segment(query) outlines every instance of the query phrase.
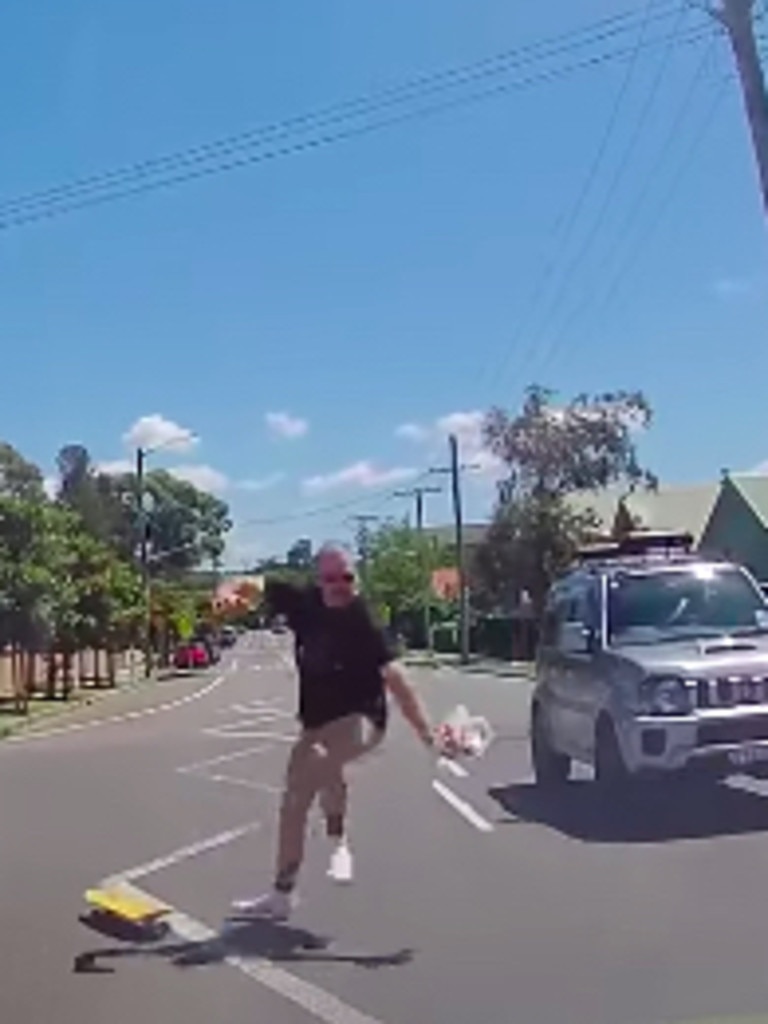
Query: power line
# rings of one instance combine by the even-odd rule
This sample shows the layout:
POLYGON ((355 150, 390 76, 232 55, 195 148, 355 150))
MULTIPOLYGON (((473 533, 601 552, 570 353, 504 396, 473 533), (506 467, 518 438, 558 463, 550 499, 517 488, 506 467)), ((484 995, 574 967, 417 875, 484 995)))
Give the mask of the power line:
MULTIPOLYGON (((682 33, 683 22, 690 7, 685 0, 681 0, 677 19, 672 36, 664 49, 652 83, 638 117, 634 122, 633 129, 624 152, 617 165, 592 230, 570 269, 573 274, 586 258, 588 252, 596 240, 612 202, 629 167, 659 93, 678 40, 682 33)), ((549 363, 559 349, 572 325, 573 317, 566 314, 565 319, 553 331, 540 363, 539 373, 549 363)), ((707 56, 706 52, 703 58, 706 62, 707 56)), ((658 160, 654 166, 658 170, 658 160)))
POLYGON ((556 251, 544 267, 533 288, 531 302, 527 305, 531 313, 519 322, 501 365, 494 376, 496 380, 504 376, 522 338, 527 332, 534 318, 548 285, 557 267, 558 255, 567 250, 574 228, 580 217, 607 153, 617 125, 622 105, 630 84, 640 50, 651 16, 655 0, 647 0, 642 19, 639 24, 639 32, 623 79, 595 154, 569 213, 562 221, 553 244, 556 251))
MULTIPOLYGON (((265 526, 281 524, 286 522, 312 518, 366 504, 370 505, 371 501, 376 501, 380 499, 388 500, 395 498, 395 493, 391 486, 378 490, 372 490, 364 494, 351 499, 346 499, 341 501, 296 512, 261 518, 250 518, 239 523, 238 528, 249 526, 265 526)), ((430 471, 423 471, 415 478, 417 482, 424 479, 430 471)))
MULTIPOLYGON (((401 102, 434 89, 464 84, 467 74, 473 82, 478 75, 499 74, 514 68, 612 38, 632 29, 635 16, 629 11, 538 42, 525 45, 465 64, 430 74, 417 76, 399 85, 372 92, 301 115, 295 116, 170 154, 138 161, 115 170, 98 173, 58 186, 25 195, 0 204, 3 213, 12 212, 18 207, 71 197, 81 191, 122 182, 123 178, 175 169, 180 162, 187 163, 223 154, 264 141, 273 141, 273 136, 326 124, 329 118, 333 120, 383 105, 401 102)), ((667 12, 659 11, 658 21, 670 16, 667 12)))
MULTIPOLYGON (((203 166, 193 166, 202 161, 197 158, 186 163, 180 158, 179 171, 173 174, 173 166, 168 167, 169 176, 152 179, 144 172, 120 178, 112 191, 110 182, 106 182, 104 191, 92 190, 82 195, 33 195, 17 200, 10 200, 0 208, 0 231, 90 208, 166 188, 175 187, 189 182, 297 154, 401 124, 548 82, 556 81, 573 74, 630 56, 635 49, 624 47, 594 55, 558 68, 551 68, 521 79, 430 104, 377 120, 280 146, 248 152, 241 156, 203 166), (191 169, 183 169, 191 163, 191 169)), ((668 37, 660 36, 647 41, 642 49, 650 49, 664 44, 668 37)), ((381 107, 371 109, 367 113, 376 113, 381 107)))
MULTIPOLYGON (((480 76, 499 74, 520 66, 607 40, 631 29, 634 15, 626 13, 601 20, 585 28, 562 34, 540 42, 526 45, 453 68, 412 78, 400 85, 370 93, 305 114, 296 116, 167 155, 143 160, 112 171, 103 172, 1 203, 0 208, 3 214, 17 212, 22 208, 52 201, 60 201, 90 190, 123 183, 127 179, 176 169, 180 164, 186 165, 217 156, 226 155, 243 148, 281 138, 285 134, 334 123, 341 118, 405 101, 433 91, 475 80, 480 76)), ((659 20, 670 15, 659 12, 659 20)))
MULTIPOLYGON (((716 89, 705 115, 674 171, 669 185, 653 217, 645 217, 639 239, 630 249, 627 259, 621 264, 617 258, 623 241, 630 237, 632 225, 642 211, 656 176, 649 175, 641 192, 618 233, 619 245, 613 247, 607 256, 604 265, 605 269, 618 267, 609 284, 600 307, 600 312, 604 312, 615 298, 648 242, 657 229, 686 172, 690 167, 693 156, 703 142, 711 126, 713 117, 724 96, 723 89, 716 89)), ((680 138, 689 117, 689 112, 697 96, 716 44, 714 37, 703 54, 691 80, 661 148, 660 156, 654 163, 654 167, 658 167, 680 138)))

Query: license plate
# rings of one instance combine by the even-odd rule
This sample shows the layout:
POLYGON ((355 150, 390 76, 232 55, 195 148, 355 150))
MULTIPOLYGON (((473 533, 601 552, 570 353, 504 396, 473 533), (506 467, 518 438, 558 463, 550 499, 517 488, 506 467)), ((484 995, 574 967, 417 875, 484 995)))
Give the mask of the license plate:
POLYGON ((747 746, 731 752, 729 756, 730 761, 733 765, 743 767, 762 762, 768 761, 768 745, 756 745, 752 746, 747 746))

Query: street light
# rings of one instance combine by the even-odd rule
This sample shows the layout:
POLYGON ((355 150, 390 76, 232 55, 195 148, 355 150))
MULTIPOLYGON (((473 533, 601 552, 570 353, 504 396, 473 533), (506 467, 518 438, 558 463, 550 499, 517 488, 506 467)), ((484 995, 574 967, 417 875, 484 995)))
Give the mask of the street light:
POLYGON ((157 452, 183 443, 187 445, 197 440, 196 435, 188 431, 180 432, 153 446, 136 448, 136 494, 140 539, 139 556, 145 607, 144 640, 144 673, 146 678, 151 677, 152 657, 151 630, 151 584, 149 570, 148 531, 148 519, 145 501, 145 465, 147 457, 157 452))

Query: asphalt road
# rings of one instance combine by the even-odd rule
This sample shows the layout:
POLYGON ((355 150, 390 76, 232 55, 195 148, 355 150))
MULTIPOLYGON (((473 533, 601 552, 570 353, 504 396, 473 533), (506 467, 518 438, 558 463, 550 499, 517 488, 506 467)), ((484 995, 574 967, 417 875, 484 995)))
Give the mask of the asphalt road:
POLYGON ((288 926, 221 927, 231 898, 261 891, 270 882, 276 799, 293 720, 295 689, 286 639, 254 635, 209 674, 115 697, 0 748, 0 1021, 73 1024, 185 1023, 364 1024, 665 1024, 682 1021, 768 1021, 768 792, 747 784, 625 808, 609 815, 599 810, 587 782, 574 783, 557 803, 541 801, 531 786, 525 739, 528 690, 524 682, 445 669, 412 672, 435 716, 461 700, 491 719, 498 737, 485 758, 459 773, 430 759, 396 718, 385 748, 354 773, 352 831, 358 875, 353 887, 337 888, 325 877, 327 847, 315 822, 297 916, 288 926), (149 945, 106 934, 81 921, 83 890, 115 876, 173 905, 174 935, 149 945))

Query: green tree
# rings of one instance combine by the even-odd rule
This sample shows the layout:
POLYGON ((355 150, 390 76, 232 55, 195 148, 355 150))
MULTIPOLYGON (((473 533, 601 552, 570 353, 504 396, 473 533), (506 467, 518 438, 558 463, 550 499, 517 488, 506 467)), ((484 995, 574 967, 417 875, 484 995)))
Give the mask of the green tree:
POLYGON ((305 570, 309 570, 312 568, 313 556, 313 549, 311 540, 307 538, 300 538, 290 547, 286 555, 286 564, 290 569, 305 570))
POLYGON ((553 393, 539 387, 531 387, 517 416, 496 408, 487 415, 484 432, 487 447, 504 463, 506 475, 499 489, 499 498, 488 534, 477 552, 472 571, 482 604, 508 607, 526 593, 540 615, 546 593, 553 579, 566 567, 588 534, 596 528, 596 518, 590 510, 578 512, 569 500, 575 493, 596 491, 623 481, 631 488, 655 486, 655 478, 640 463, 636 445, 636 431, 651 424, 651 407, 641 392, 615 392, 591 396, 581 395, 562 407, 555 404, 553 393))
POLYGON ((149 537, 153 575, 184 572, 199 565, 204 561, 218 562, 224 552, 227 534, 232 525, 227 504, 219 498, 198 489, 188 482, 180 480, 164 470, 155 470, 148 474, 145 481, 148 509, 149 537))
POLYGON ((437 569, 453 564, 452 554, 442 545, 404 524, 387 524, 368 535, 367 554, 363 572, 363 583, 367 594, 381 616, 395 622, 403 613, 423 607, 425 602, 435 603, 431 588, 432 573, 437 569))
POLYGON ((45 497, 42 474, 39 468, 25 459, 13 446, 6 442, 0 442, 0 495, 34 501, 43 501, 45 497))

